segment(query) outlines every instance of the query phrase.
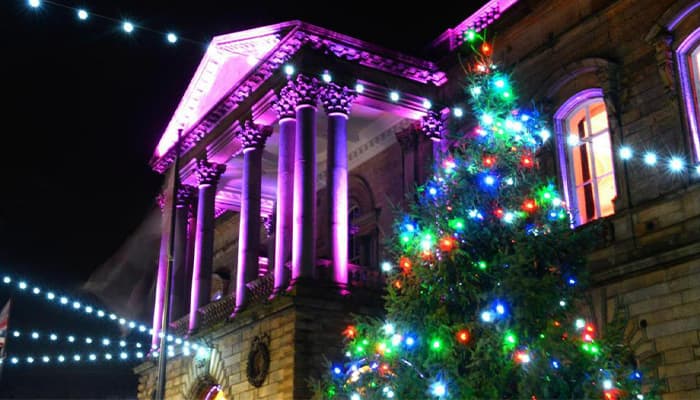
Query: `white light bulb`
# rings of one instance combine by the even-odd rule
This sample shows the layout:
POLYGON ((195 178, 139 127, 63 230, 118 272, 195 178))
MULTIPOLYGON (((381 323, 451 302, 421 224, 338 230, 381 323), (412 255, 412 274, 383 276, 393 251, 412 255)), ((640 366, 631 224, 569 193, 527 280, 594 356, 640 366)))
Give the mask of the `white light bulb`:
POLYGON ((453 110, 453 115, 458 118, 461 118, 464 114, 463 110, 461 108, 457 107, 456 106, 453 110))
POLYGON ((644 156, 644 163, 650 166, 652 166, 656 164, 657 162, 657 155, 651 152, 647 152, 644 156))
POLYGON ((673 156, 668 162, 668 165, 669 169, 673 172, 680 172, 684 167, 684 162, 681 158, 673 156))
POLYGON ((390 100, 394 102, 396 102, 399 100, 400 96, 398 92, 396 91, 391 91, 389 95, 390 100))
POLYGON ((619 154, 622 160, 628 160, 632 158, 633 154, 633 152, 631 148, 627 146, 624 146, 619 149, 619 154))
POLYGON ((432 108, 432 104, 430 100, 426 99, 424 101, 423 99, 422 106, 426 109, 430 109, 432 108))
POLYGON ((28 0, 28 5, 33 8, 37 8, 41 6, 41 1, 39 0, 28 0))
POLYGON ((77 12, 77 15, 79 19, 84 21, 85 20, 87 19, 89 15, 87 11, 83 9, 79 9, 77 12))
POLYGON ((294 66, 288 64, 284 66, 284 73, 289 76, 290 75, 294 74, 295 70, 294 66))
POLYGON ((130 22, 127 21, 122 24, 122 30, 123 28, 124 32, 129 33, 133 32, 134 28, 134 25, 130 22))
POLYGON ((176 34, 172 33, 168 33, 166 37, 167 41, 172 44, 176 43, 178 40, 178 38, 176 34))

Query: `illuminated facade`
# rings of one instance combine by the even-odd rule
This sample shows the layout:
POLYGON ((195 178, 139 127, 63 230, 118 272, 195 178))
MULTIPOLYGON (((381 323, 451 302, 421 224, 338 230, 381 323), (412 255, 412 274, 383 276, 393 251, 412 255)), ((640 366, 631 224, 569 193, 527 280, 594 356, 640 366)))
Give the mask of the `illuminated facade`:
MULTIPOLYGON (((473 27, 497 36, 494 58, 513 68, 513 77, 523 89, 520 99, 534 99, 551 118, 553 138, 537 159, 553 176, 574 211, 577 230, 596 219, 605 219, 607 243, 589 256, 596 285, 591 294, 601 323, 622 310, 630 319, 629 336, 640 361, 660 361, 653 371, 666 382, 668 392, 681 397, 700 396, 696 356, 700 343, 700 185, 698 123, 700 2, 663 0, 614 1, 492 0, 456 27, 448 30, 433 42, 431 61, 409 56, 302 22, 295 21, 214 37, 157 147, 151 165, 158 172, 171 175, 178 129, 182 129, 181 178, 184 185, 174 200, 165 195, 164 214, 176 202, 171 332, 205 339, 213 350, 204 358, 176 355, 168 364, 167 398, 294 399, 311 397, 307 379, 321 374, 323 357, 338 357, 341 333, 353 312, 373 314, 381 311, 381 242, 392 229, 394 205, 401 205, 426 176, 431 161, 449 146, 443 135, 446 124, 460 119, 467 130, 471 116, 456 111, 465 109, 461 67, 457 58, 465 31, 473 27), (666 170, 673 154, 685 164, 677 172, 666 170), (617 151, 624 145, 635 149, 634 159, 617 151)), ((152 326, 158 333, 163 308, 169 225, 164 223, 152 326)), ((155 387, 156 366, 148 361, 135 369, 140 376, 139 399, 149 399, 155 387)))

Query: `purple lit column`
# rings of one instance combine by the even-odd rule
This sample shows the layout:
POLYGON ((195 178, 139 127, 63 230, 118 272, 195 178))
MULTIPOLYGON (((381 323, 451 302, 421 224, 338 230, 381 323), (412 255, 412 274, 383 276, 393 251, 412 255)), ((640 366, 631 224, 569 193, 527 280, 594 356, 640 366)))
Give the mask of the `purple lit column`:
POLYGON ((167 273, 168 254, 169 226, 168 216, 165 210, 171 210, 171 205, 172 197, 165 194, 170 192, 173 188, 165 188, 165 192, 158 196, 158 203, 161 209, 162 216, 161 223, 161 238, 155 292, 155 297, 152 330, 153 328, 152 341, 152 348, 158 348, 160 341, 159 336, 162 326, 162 315, 164 307, 165 285, 167 273))
POLYGON ((294 171, 294 152, 296 128, 296 114, 295 109, 298 97, 294 90, 293 83, 289 82, 280 92, 279 98, 275 105, 279 118, 279 138, 276 211, 274 269, 274 295, 283 291, 289 286, 290 275, 286 267, 286 262, 291 258, 292 238, 292 213, 294 181, 293 177, 294 171))
POLYGON ((235 313, 245 305, 248 295, 246 284, 256 279, 258 275, 259 264, 260 226, 261 177, 262 161, 262 155, 265 142, 271 131, 268 127, 258 127, 250 121, 245 121, 239 135, 243 145, 243 175, 241 191, 241 198, 237 272, 236 276, 235 313))
POLYGON ((315 233, 316 227, 316 115, 319 92, 319 85, 316 79, 299 75, 293 83, 294 89, 299 97, 295 108, 297 123, 296 128, 294 162, 294 187, 292 253, 292 285, 301 279, 312 278, 316 259, 315 255, 316 241, 315 233))
POLYGON ((198 309, 209 302, 213 258, 214 214, 216 186, 221 175, 225 169, 225 165, 208 162, 204 160, 198 160, 196 172, 198 183, 198 202, 196 222, 195 244, 190 303, 189 330, 192 331, 198 327, 198 309))
POLYGON ((442 134, 444 126, 443 122, 439 113, 431 110, 430 109, 421 121, 421 130, 431 141, 432 146, 433 162, 434 163, 440 162, 442 155, 442 134))
POLYGON ((194 196, 195 188, 188 185, 184 185, 178 189, 176 200, 175 223, 174 248, 174 255, 171 283, 172 281, 170 301, 170 320, 173 321, 185 315, 187 310, 187 295, 186 291, 187 283, 187 277, 188 221, 192 199, 194 196))
POLYGON ((321 100, 328 117, 327 189, 328 193, 331 247, 333 266, 333 275, 334 281, 342 291, 346 291, 348 280, 348 170, 347 147, 347 125, 351 104, 356 96, 354 92, 346 87, 342 87, 334 83, 328 83, 324 88, 321 95, 321 100))

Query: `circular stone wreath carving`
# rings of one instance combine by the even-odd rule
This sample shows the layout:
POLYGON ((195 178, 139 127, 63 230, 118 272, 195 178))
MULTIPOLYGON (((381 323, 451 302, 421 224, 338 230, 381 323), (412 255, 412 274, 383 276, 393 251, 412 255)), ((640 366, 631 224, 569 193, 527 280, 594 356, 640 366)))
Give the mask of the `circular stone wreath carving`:
POLYGON ((252 342, 250 351, 248 355, 247 372, 247 379, 250 384, 256 387, 261 387, 263 384, 269 370, 270 359, 269 350, 267 345, 265 336, 256 336, 252 342))

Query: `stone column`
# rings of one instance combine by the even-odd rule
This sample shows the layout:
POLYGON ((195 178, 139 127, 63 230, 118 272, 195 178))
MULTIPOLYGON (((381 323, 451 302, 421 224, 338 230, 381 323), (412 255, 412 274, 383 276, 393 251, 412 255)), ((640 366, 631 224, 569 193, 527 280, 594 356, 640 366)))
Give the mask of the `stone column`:
POLYGON ((245 304, 248 296, 246 284, 258 278, 259 262, 260 233, 261 228, 260 219, 262 156, 264 145, 271 132, 268 127, 258 127, 250 121, 245 121, 239 135, 243 145, 243 175, 241 191, 241 199, 237 271, 236 276, 235 312, 239 311, 245 304))
POLYGON ((430 109, 421 121, 421 130, 432 143, 432 149, 433 163, 439 162, 442 157, 442 134, 444 126, 440 113, 431 110, 430 109))
POLYGON ((316 260, 316 214, 316 113, 320 87, 317 79, 299 75, 293 82, 294 89, 297 93, 298 99, 295 109, 297 123, 296 128, 294 162, 294 185, 292 255, 292 284, 296 283, 298 280, 312 278, 316 260))
POLYGON ((404 199, 409 193, 413 194, 417 183, 417 174, 418 176, 416 155, 417 145, 416 128, 412 126, 395 134, 397 140, 400 145, 402 153, 402 178, 404 199))
POLYGON ((339 286, 342 292, 346 291, 348 282, 348 168, 347 145, 347 123, 352 102, 357 95, 354 91, 331 82, 326 85, 321 94, 321 101, 328 116, 327 181, 331 247, 334 283, 339 286))
POLYGON ((208 303, 210 299, 211 281, 213 258, 214 213, 216 188, 219 178, 225 169, 225 165, 207 162, 206 160, 198 160, 196 174, 198 182, 198 202, 196 222, 195 244, 190 303, 189 330, 191 331, 197 328, 199 323, 197 310, 208 303))
POLYGON ((292 211, 294 188, 294 152, 296 129, 296 114, 295 109, 298 98, 292 82, 288 82, 286 86, 281 89, 278 101, 274 104, 279 117, 279 143, 277 183, 274 267, 274 295, 283 291, 289 286, 290 275, 286 267, 286 262, 291 259, 292 247, 292 211))
POLYGON ((155 292, 154 308, 152 326, 153 331, 152 338, 152 348, 154 349, 158 347, 160 343, 159 334, 162 328, 162 315, 165 303, 165 288, 167 272, 168 256, 169 227, 168 214, 167 210, 171 210, 170 205, 173 197, 166 195, 173 189, 166 187, 164 192, 159 195, 157 201, 161 211, 161 236, 155 292))
POLYGON ((192 199, 195 193, 195 188, 188 185, 184 185, 178 189, 176 200, 173 268, 171 272, 171 277, 170 318, 171 322, 185 315, 187 311, 187 295, 186 291, 188 274, 187 276, 188 221, 192 199))

